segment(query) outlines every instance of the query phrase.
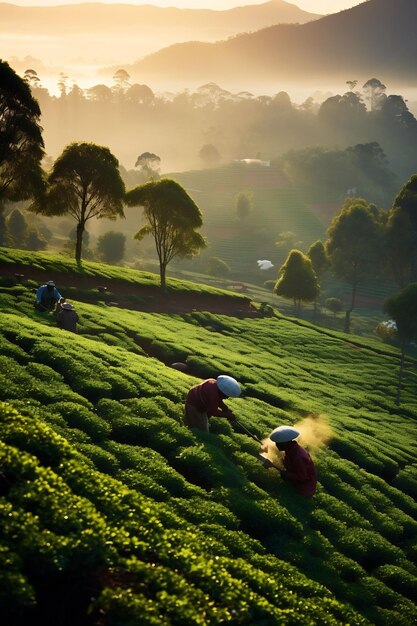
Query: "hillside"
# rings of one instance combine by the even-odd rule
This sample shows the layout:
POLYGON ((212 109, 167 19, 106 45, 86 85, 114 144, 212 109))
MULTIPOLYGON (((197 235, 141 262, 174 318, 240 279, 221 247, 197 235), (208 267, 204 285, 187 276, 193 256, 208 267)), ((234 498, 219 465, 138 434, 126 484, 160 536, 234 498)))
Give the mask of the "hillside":
POLYGON ((184 84, 198 79, 200 83, 208 80, 228 85, 235 81, 244 66, 246 85, 262 84, 266 81, 296 81, 301 78, 307 79, 311 85, 318 80, 330 82, 335 79, 346 81, 346 77, 365 79, 370 76, 380 77, 384 82, 389 80, 397 85, 407 83, 415 85, 415 60, 417 56, 417 43, 413 34, 417 16, 417 6, 414 0, 369 0, 350 9, 301 25, 276 25, 253 33, 240 35, 228 40, 215 43, 191 42, 171 46, 153 54, 126 69, 133 74, 140 74, 144 80, 165 78, 181 67, 180 78, 184 84))
POLYGON ((223 11, 152 6, 151 2, 145 5, 92 3, 70 4, 59 6, 19 6, 7 3, 0 3, 0 37, 2 41, 1 56, 7 60, 16 56, 26 57, 30 55, 39 59, 48 66, 66 62, 77 63, 81 69, 82 65, 132 62, 142 56, 174 43, 192 40, 214 41, 280 23, 303 23, 316 18, 316 14, 306 12, 283 0, 271 0, 260 5, 249 5, 223 11))
MULTIPOLYGON (((401 408, 394 405, 398 351, 380 343, 321 329, 278 314, 268 319, 216 314, 206 310, 170 314, 118 308, 99 301, 82 302, 70 295, 80 315, 78 336, 56 328, 53 317, 35 312, 32 305, 37 281, 0 271, 0 532, 0 611, 8 626, 72 624, 97 626, 246 624, 252 626, 410 625, 416 622, 417 470, 416 363, 410 360, 401 408), (243 397, 228 401, 241 423, 261 440, 280 423, 297 424, 318 468, 319 488, 313 500, 302 498, 272 470, 264 470, 257 458, 260 444, 220 418, 211 418, 211 434, 188 431, 182 424, 183 401, 188 388, 201 378, 230 372, 242 383, 243 397), (186 361, 191 374, 184 374, 165 365, 173 361, 186 361)), ((110 277, 147 286, 153 277, 110 267, 101 276, 97 265, 84 263, 84 273, 102 284, 110 277)), ((49 279, 56 260, 36 254, 32 264, 49 279)), ((25 254, 3 249, 0 270, 4 270, 6 256, 31 265, 25 254)), ((195 290, 195 286, 177 283, 176 288, 195 290)), ((58 267, 63 277, 65 262, 58 267)))

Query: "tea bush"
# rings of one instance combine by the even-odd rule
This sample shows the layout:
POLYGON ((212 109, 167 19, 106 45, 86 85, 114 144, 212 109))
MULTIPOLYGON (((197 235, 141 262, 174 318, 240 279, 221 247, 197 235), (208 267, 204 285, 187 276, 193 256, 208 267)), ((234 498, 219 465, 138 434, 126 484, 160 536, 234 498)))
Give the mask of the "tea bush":
POLYGON ((338 536, 336 542, 342 552, 363 566, 367 570, 372 569, 380 565, 394 562, 403 557, 402 551, 379 535, 369 530, 358 528, 346 529, 344 533, 338 536))
POLYGON ((49 405, 49 410, 60 414, 65 420, 69 426, 84 431, 94 441, 100 441, 106 438, 111 433, 111 425, 87 408, 73 402, 58 402, 49 405))
POLYGON ((91 461, 97 470, 114 476, 117 472, 119 468, 119 465, 116 458, 109 452, 99 447, 99 446, 88 443, 78 443, 76 446, 77 450, 81 452, 89 461, 91 461))
POLYGON ((177 498, 171 502, 173 508, 180 516, 193 524, 198 525, 205 523, 217 524, 226 529, 237 529, 239 524, 238 518, 234 515, 225 507, 221 504, 214 501, 199 497, 194 497, 186 500, 177 498))
MULTIPOLYGON (((80 334, 73 336, 55 329, 53 317, 33 312, 34 283, 27 283, 2 300, 0 395, 19 409, 1 427, 0 486, 2 545, 8 549, 4 586, 11 588, 15 579, 21 623, 34 623, 35 610, 46 625, 58 622, 56 607, 76 572, 81 572, 80 593, 72 595, 74 607, 62 601, 71 623, 102 620, 123 625, 142 620, 142 614, 158 623, 194 623, 300 624, 412 624, 417 618, 413 597, 417 547, 415 446, 417 415, 414 377, 404 379, 404 402, 399 409, 394 404, 397 350, 374 341, 324 330, 290 318, 242 319, 208 313, 165 315, 80 303, 80 334), (319 477, 318 492, 312 500, 303 499, 275 472, 266 472, 257 459, 259 444, 244 434, 235 433, 228 421, 213 417, 209 435, 191 432, 182 424, 183 404, 188 389, 199 379, 174 370, 147 354, 155 341, 159 359, 186 356, 194 375, 213 376, 228 372, 242 382, 243 397, 227 401, 243 425, 261 439, 280 423, 297 424, 308 414, 327 414, 333 442, 313 450, 319 477)), ((92 276, 100 269, 86 266, 85 274, 92 276)), ((109 269, 103 277, 124 270, 109 269)), ((59 258, 56 267, 67 268, 59 258)))

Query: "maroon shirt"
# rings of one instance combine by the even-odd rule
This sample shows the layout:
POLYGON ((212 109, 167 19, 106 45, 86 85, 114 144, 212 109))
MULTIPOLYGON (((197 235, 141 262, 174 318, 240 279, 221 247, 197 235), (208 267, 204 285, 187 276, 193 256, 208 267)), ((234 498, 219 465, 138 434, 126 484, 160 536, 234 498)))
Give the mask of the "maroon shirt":
POLYGON ((208 417, 215 416, 224 416, 225 413, 229 413, 230 411, 226 404, 224 404, 221 393, 218 387, 215 379, 210 378, 191 388, 187 396, 186 403, 191 405, 201 412, 207 412, 208 417))
POLYGON ((289 481, 302 495, 310 497, 314 495, 316 491, 317 479, 316 468, 308 452, 296 442, 294 441, 292 446, 286 450, 283 462, 285 469, 282 473, 283 479, 289 481))

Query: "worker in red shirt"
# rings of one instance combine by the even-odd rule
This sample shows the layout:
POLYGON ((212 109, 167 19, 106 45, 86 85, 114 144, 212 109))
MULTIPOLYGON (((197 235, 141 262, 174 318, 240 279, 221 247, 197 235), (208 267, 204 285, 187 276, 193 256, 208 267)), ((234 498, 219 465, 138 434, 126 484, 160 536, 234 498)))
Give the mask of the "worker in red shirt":
POLYGON ((224 399, 230 397, 238 397, 241 393, 241 389, 239 383, 232 377, 225 375, 220 375, 216 379, 210 378, 192 387, 188 393, 185 404, 184 423, 190 428, 196 428, 208 432, 209 430, 209 418, 213 416, 225 417, 230 420, 234 420, 234 415, 224 402, 224 399))
MULTIPOLYGON (((273 431, 269 437, 276 445, 278 450, 286 452, 283 460, 284 470, 279 470, 282 478, 292 484, 297 491, 304 496, 311 497, 316 493, 317 477, 315 465, 308 452, 294 440, 301 434, 297 430, 289 426, 280 426, 273 431)), ((276 467, 268 458, 263 464, 267 468, 276 467)))

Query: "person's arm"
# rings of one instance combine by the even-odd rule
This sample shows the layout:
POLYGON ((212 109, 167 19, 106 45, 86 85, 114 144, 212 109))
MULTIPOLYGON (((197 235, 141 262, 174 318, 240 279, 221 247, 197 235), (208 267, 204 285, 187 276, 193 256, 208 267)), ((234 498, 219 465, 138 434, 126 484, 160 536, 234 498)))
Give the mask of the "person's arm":
POLYGON ((36 296, 36 302, 38 303, 42 302, 41 301, 43 290, 44 289, 43 286, 41 286, 37 289, 36 296))
POLYGON ((55 297, 57 301, 61 299, 62 297, 61 295, 55 287, 54 289, 54 297, 55 297))

